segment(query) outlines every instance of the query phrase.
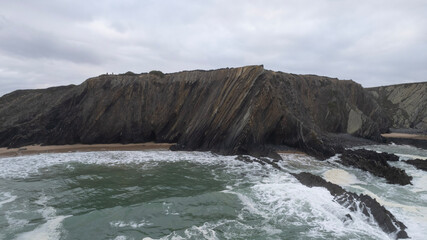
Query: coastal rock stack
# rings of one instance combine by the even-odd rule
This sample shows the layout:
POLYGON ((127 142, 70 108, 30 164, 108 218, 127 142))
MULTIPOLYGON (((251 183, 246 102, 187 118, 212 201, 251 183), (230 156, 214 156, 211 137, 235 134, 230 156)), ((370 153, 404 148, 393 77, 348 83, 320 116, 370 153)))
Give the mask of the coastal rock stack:
POLYGON ((381 141, 380 134, 388 129, 389 123, 372 95, 355 82, 312 75, 300 75, 269 71, 260 66, 248 66, 207 71, 187 71, 169 74, 154 71, 149 73, 135 74, 103 75, 89 79, 77 86, 72 85, 38 90, 19 90, 0 97, 0 147, 17 147, 30 144, 43 144, 47 145, 85 143, 128 143, 153 141, 177 143, 174 149, 195 150, 210 150, 225 154, 250 154, 254 146, 262 146, 268 144, 286 145, 297 148, 320 158, 330 157, 342 148, 336 144, 336 139, 329 138, 329 133, 347 133, 355 136, 381 141))

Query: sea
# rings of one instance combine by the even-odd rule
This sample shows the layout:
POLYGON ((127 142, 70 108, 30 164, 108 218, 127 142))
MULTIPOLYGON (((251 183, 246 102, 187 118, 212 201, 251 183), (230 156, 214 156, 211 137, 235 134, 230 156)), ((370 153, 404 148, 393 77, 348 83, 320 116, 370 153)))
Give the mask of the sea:
POLYGON ((412 185, 404 186, 389 184, 383 179, 358 169, 343 166, 338 163, 339 154, 323 162, 302 154, 281 154, 284 160, 279 162, 281 170, 257 163, 247 163, 236 160, 236 156, 223 156, 208 152, 140 151, 117 151, 56 153, 4 158, 0 158, 0 239, 32 240, 37 239, 111 239, 115 240, 188 239, 395 239, 396 235, 383 232, 374 220, 360 212, 353 212, 337 203, 326 189, 319 187, 305 187, 289 173, 308 172, 318 175, 331 182, 338 184, 348 191, 370 195, 383 205, 400 221, 408 227, 407 232, 412 239, 427 240, 427 173, 407 164, 403 160, 417 158, 427 160, 427 150, 391 144, 363 147, 372 150, 397 154, 401 161, 389 164, 405 170, 413 178, 412 185))

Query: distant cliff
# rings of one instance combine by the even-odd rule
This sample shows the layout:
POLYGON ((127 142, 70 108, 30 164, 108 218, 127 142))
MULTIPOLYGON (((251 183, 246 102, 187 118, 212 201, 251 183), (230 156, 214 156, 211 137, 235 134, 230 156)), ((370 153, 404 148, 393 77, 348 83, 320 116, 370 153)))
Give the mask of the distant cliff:
POLYGON ((254 146, 262 146, 266 144, 282 144, 298 148, 315 156, 329 156, 335 152, 330 146, 336 144, 328 137, 330 133, 345 133, 380 141, 380 133, 388 130, 389 122, 372 95, 355 82, 347 81, 312 75, 298 75, 266 70, 261 66, 246 67, 205 71, 198 70, 166 74, 156 72, 140 74, 103 75, 89 79, 77 86, 72 85, 39 90, 18 90, 0 98, 0 147, 16 147, 31 144, 116 143, 145 142, 149 141, 177 143, 175 149, 198 150, 211 150, 226 154, 249 153, 254 146))
POLYGON ((418 83, 404 84, 371 88, 368 89, 375 97, 378 102, 391 122, 393 128, 412 128, 422 130, 427 132, 427 81, 422 83, 418 83))

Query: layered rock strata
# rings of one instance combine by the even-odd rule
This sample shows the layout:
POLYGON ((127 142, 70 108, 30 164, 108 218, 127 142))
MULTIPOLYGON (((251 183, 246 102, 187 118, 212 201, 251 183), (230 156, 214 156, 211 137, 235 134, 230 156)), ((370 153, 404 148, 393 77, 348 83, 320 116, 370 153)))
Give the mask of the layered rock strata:
POLYGON ((384 112, 390 120, 393 128, 416 129, 427 132, 427 82, 423 82, 421 83, 414 83, 377 87, 368 89, 377 100, 380 105, 384 110, 384 112))
POLYGON ((250 154, 255 146, 263 146, 267 144, 286 145, 297 148, 320 158, 324 158, 334 155, 337 150, 342 150, 334 138, 329 138, 327 133, 346 133, 379 141, 381 133, 387 131, 389 125, 374 98, 357 83, 312 75, 297 75, 265 70, 262 65, 207 71, 188 71, 170 74, 143 73, 139 74, 103 75, 89 79, 77 86, 73 85, 39 90, 27 90, 15 91, 0 98, 0 147, 16 147, 32 144, 42 144, 47 145, 85 143, 134 143, 151 141, 177 143, 174 149, 195 150, 210 150, 225 154, 250 154))

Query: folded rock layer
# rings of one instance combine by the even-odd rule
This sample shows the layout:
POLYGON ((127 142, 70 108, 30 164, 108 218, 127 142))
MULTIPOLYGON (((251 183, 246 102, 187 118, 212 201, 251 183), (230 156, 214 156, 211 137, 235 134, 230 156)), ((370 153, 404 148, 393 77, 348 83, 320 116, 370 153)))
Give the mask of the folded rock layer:
POLYGON ((250 153, 252 146, 268 144, 282 144, 298 148, 310 154, 322 157, 332 156, 335 152, 328 138, 328 133, 348 133, 359 137, 380 140, 380 134, 388 129, 389 123, 372 95, 355 82, 312 75, 299 75, 265 70, 262 65, 206 71, 199 70, 165 74, 157 72, 138 74, 103 75, 89 79, 77 86, 72 85, 38 90, 19 90, 0 97, 0 147, 17 147, 30 144, 42 144, 49 145, 83 143, 132 143, 153 141, 178 143, 174 149, 197 150, 211 150, 226 154, 250 153))

